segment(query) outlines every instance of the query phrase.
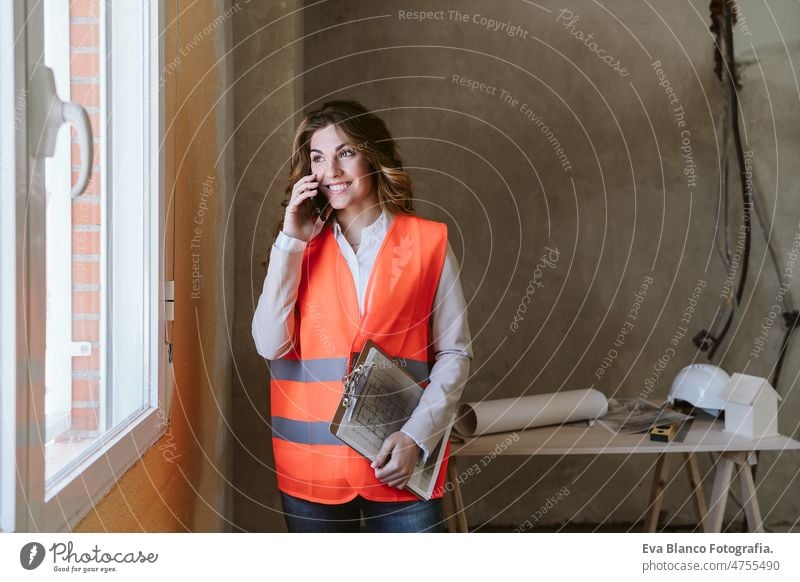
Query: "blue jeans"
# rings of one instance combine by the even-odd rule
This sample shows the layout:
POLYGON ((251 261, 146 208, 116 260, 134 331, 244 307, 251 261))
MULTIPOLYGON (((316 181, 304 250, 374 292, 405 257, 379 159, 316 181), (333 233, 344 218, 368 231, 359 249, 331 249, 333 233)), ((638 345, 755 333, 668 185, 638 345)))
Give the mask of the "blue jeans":
POLYGON ((289 532, 305 533, 312 532, 359 532, 362 511, 366 530, 373 533, 386 532, 435 532, 439 533, 444 531, 441 498, 428 501, 390 502, 371 501, 359 496, 348 502, 341 504, 323 504, 300 499, 281 492, 284 516, 289 532))

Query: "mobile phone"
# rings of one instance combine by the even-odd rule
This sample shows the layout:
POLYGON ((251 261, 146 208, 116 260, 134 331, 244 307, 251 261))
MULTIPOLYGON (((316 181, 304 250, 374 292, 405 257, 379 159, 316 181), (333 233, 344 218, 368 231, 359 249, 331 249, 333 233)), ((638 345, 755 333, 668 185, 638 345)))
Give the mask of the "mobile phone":
POLYGON ((328 205, 328 201, 322 193, 318 189, 316 195, 310 197, 311 204, 314 214, 318 217, 323 217, 328 205))

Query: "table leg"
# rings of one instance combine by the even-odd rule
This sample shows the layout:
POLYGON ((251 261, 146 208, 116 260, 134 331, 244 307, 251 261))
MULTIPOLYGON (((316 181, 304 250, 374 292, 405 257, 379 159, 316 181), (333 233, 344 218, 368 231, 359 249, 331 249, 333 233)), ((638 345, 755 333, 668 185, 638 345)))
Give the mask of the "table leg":
POLYGON ((704 531, 717 533, 721 531, 724 518, 724 514, 733 473, 736 464, 735 459, 735 455, 723 452, 718 459, 716 469, 709 510, 704 521, 704 531))
POLYGON ((459 533, 468 533, 468 528, 460 486, 458 479, 458 470, 455 456, 450 456, 448 464, 448 479, 453 483, 453 497, 455 516, 458 524, 456 530, 459 533))
MULTIPOLYGON (((443 497, 443 509, 444 517, 448 533, 456 533, 458 525, 455 514, 454 503, 454 495, 452 491, 448 491, 446 487, 443 497)), ((456 482, 453 486, 457 486, 456 482)))
POLYGON ((702 482, 696 456, 691 453, 684 453, 687 474, 696 512, 698 517, 698 523, 702 526, 708 512, 708 508, 706 502, 702 486, 702 482))
POLYGON ((657 462, 653 481, 651 489, 650 500, 645 520, 645 532, 655 532, 657 528, 659 515, 663 502, 663 493, 666 485, 670 462, 670 456, 666 453, 660 454, 657 462))
POLYGON ((742 463, 740 467, 739 476, 743 507, 748 525, 748 531, 764 533, 763 524, 757 499, 755 487, 752 475, 751 466, 754 462, 747 461, 754 460, 756 456, 752 455, 742 463))

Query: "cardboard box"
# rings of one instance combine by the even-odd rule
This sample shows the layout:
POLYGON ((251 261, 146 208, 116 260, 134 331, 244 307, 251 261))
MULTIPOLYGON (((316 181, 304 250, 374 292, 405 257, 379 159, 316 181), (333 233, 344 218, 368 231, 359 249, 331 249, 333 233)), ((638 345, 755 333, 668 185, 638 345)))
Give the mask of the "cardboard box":
POLYGON ((721 396, 726 400, 725 413, 725 431, 734 433, 746 438, 755 439, 778 435, 777 410, 777 404, 780 397, 766 379, 734 372, 721 396))

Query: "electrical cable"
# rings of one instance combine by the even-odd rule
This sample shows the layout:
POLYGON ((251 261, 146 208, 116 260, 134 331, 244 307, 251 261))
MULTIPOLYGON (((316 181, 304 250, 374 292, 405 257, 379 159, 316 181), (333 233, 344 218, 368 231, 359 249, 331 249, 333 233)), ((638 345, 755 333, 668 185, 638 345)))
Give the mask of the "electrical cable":
MULTIPOLYGON (((712 29, 720 39, 717 46, 717 63, 715 69, 720 80, 724 82, 728 98, 726 105, 723 126, 724 135, 722 153, 723 173, 720 179, 720 199, 717 210, 723 216, 725 251, 717 250, 723 258, 727 273, 731 272, 733 261, 729 248, 730 235, 728 225, 728 165, 729 159, 728 140, 731 132, 735 147, 743 196, 745 237, 744 250, 741 256, 741 272, 736 291, 732 296, 731 307, 720 333, 713 333, 717 318, 712 322, 711 331, 703 330, 694 337, 694 343, 703 351, 708 351, 708 359, 712 360, 718 348, 727 335, 742 297, 746 282, 751 246, 751 212, 756 215, 780 287, 782 279, 778 259, 762 211, 754 184, 753 172, 746 167, 740 132, 738 110, 738 90, 737 66, 733 48, 733 26, 735 19, 731 6, 732 0, 723 0, 712 4, 712 29)), ((778 379, 789 337, 797 324, 791 296, 786 293, 786 310, 783 314, 787 330, 772 380, 778 379)), ((777 386, 777 382, 773 380, 773 386, 777 386)))
MULTIPOLYGON (((724 63, 722 74, 726 81, 730 106, 731 126, 739 171, 739 175, 743 198, 743 219, 745 235, 744 249, 741 259, 741 271, 735 295, 737 304, 741 302, 747 278, 751 245, 751 232, 752 186, 748 185, 747 171, 741 139, 739 120, 739 108, 736 78, 736 65, 733 47, 733 30, 730 0, 724 0, 723 4, 721 33, 723 38, 723 59, 724 63)), ((711 360, 729 331, 734 315, 734 310, 732 310, 717 339, 709 350, 708 360, 711 360)))
POLYGON ((730 271, 732 259, 730 251, 729 240, 729 234, 728 213, 729 209, 728 196, 728 182, 727 177, 729 164, 728 160, 729 154, 729 133, 728 129, 729 117, 726 104, 721 125, 723 133, 721 162, 722 160, 722 172, 720 176, 719 193, 717 200, 717 207, 718 225, 720 221, 723 225, 716 229, 717 236, 715 236, 715 247, 726 268, 726 274, 730 271), (723 246, 721 247, 719 241, 719 232, 722 231, 722 238, 723 246))

